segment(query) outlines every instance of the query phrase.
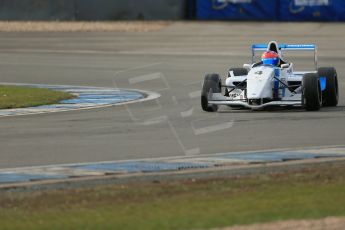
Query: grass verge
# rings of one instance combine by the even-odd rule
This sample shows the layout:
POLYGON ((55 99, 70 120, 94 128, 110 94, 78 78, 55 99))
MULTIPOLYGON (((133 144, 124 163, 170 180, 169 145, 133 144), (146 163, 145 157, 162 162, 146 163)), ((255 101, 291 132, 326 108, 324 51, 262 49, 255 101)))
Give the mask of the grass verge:
POLYGON ((224 178, 201 180, 188 180, 168 182, 159 182, 101 186, 90 188, 20 192, 1 192, 0 199, 0 221, 2 229, 207 229, 218 227, 249 224, 291 219, 310 219, 331 216, 345 216, 345 163, 324 166, 319 166, 290 173, 253 175, 254 176, 224 178))
POLYGON ((50 90, 49 89, 35 88, 16 86, 8 86, 0 85, 0 109, 7 109, 18 108, 31 107, 35 106, 53 104, 57 103, 62 100, 74 98, 74 95, 65 92, 50 90))

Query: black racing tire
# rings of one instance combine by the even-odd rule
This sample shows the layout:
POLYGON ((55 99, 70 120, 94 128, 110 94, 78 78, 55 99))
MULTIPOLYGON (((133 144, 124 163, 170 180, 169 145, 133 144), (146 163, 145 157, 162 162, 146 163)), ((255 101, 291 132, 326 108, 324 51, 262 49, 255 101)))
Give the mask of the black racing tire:
POLYGON ((213 105, 215 104, 210 105, 208 102, 208 95, 211 89, 213 93, 220 93, 221 91, 221 79, 219 75, 217 74, 207 74, 204 79, 201 95, 201 106, 204 111, 211 112, 216 112, 218 109, 218 105, 213 105))
POLYGON ((339 93, 337 74, 336 69, 332 67, 320 67, 318 70, 318 76, 321 77, 325 77, 326 79, 326 89, 322 92, 322 96, 323 106, 337 106, 339 97, 339 93))
POLYGON ((302 83, 302 106, 308 111, 315 111, 319 110, 322 104, 322 96, 319 79, 317 74, 315 73, 308 73, 303 76, 302 83))

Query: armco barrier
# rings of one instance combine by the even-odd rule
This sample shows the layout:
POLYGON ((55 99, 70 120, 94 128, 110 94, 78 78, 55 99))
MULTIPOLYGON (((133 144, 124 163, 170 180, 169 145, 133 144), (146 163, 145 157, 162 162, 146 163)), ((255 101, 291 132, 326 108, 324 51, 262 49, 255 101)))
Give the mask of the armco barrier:
POLYGON ((345 21, 345 0, 280 0, 280 20, 287 21, 345 21))
POLYGON ((196 0, 196 18, 203 20, 225 20, 223 19, 232 20, 277 20, 278 18, 279 6, 278 1, 274 0, 196 0))

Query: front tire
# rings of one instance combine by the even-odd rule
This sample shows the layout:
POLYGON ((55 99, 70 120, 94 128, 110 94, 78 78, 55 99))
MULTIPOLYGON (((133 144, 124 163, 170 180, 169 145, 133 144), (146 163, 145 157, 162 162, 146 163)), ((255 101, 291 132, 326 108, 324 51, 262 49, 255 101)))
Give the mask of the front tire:
POLYGON ((334 67, 322 67, 318 69, 318 73, 319 77, 325 77, 326 79, 326 89, 322 92, 323 106, 336 106, 338 103, 338 97, 339 99, 338 90, 338 86, 337 73, 334 67))
POLYGON ((216 112, 218 109, 218 105, 210 104, 208 102, 208 96, 210 91, 212 91, 212 93, 220 93, 221 91, 221 79, 219 75, 217 74, 207 74, 204 79, 201 95, 201 106, 204 111, 211 112, 216 112))
POLYGON ((320 109, 322 102, 322 95, 319 80, 318 75, 314 73, 308 73, 303 76, 302 83, 302 106, 308 111, 316 111, 320 109))

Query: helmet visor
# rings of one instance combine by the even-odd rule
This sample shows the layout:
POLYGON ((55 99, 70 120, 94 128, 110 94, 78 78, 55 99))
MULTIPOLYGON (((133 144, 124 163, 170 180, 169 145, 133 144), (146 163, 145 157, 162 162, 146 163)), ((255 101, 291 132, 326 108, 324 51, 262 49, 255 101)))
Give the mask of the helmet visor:
POLYGON ((263 58, 262 60, 263 64, 267 65, 271 65, 276 66, 278 64, 279 60, 279 58, 263 58))

